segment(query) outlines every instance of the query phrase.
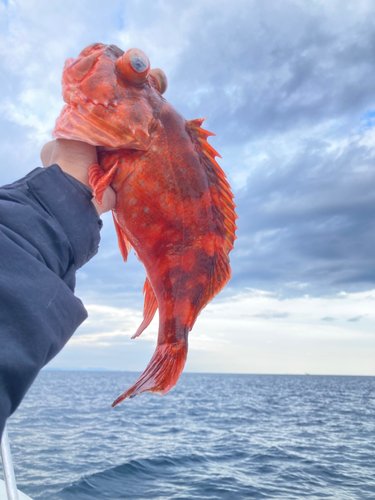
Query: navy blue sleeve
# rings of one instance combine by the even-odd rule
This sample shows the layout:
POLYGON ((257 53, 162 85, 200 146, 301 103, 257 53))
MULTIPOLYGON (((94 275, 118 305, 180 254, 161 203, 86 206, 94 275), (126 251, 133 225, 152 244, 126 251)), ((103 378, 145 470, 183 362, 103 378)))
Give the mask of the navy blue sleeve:
POLYGON ((42 367, 60 351, 80 324, 86 319, 87 313, 82 303, 74 294, 76 271, 97 253, 100 237, 101 221, 91 201, 92 197, 91 190, 72 177, 62 172, 57 164, 46 169, 37 168, 22 179, 10 185, 0 188, 0 437, 7 418, 14 412, 42 367))

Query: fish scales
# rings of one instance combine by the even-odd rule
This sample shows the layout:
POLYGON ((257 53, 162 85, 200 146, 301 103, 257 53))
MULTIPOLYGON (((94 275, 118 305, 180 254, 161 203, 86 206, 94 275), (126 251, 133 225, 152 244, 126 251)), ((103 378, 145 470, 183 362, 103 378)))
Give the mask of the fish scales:
POLYGON ((188 346, 188 335, 199 313, 230 279, 229 253, 233 248, 237 218, 232 194, 224 173, 214 159, 218 154, 207 141, 207 137, 213 134, 201 128, 203 120, 186 121, 164 98, 161 93, 166 84, 161 70, 149 70, 148 58, 136 48, 125 52, 114 46, 95 44, 83 50, 76 60, 68 58, 63 73, 63 94, 66 105, 56 122, 53 136, 84 141, 98 146, 98 164, 90 168, 90 181, 99 202, 106 187, 110 185, 115 190, 117 199, 113 214, 120 249, 125 261, 131 246, 146 269, 144 319, 133 338, 139 336, 159 309, 159 329, 156 350, 146 369, 139 379, 116 399, 113 406, 124 399, 147 391, 165 394, 175 385, 185 365, 188 346), (136 64, 145 74, 133 75, 136 64))

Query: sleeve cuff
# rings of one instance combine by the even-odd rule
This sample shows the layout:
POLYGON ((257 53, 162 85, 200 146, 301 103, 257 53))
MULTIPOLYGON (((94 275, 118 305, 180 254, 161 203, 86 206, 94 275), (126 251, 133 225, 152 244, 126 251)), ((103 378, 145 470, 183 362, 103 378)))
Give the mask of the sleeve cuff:
POLYGON ((64 173, 58 165, 55 164, 45 169, 36 169, 27 181, 29 189, 46 211, 59 223, 69 240, 73 250, 75 267, 79 269, 97 253, 100 239, 100 231, 102 223, 92 202, 92 193, 90 189, 70 175, 64 173))

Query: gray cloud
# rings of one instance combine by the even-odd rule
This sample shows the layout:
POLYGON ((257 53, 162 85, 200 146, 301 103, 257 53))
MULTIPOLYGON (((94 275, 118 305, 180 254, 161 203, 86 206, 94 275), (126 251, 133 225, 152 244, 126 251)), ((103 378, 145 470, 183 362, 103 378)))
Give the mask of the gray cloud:
POLYGON ((367 315, 362 315, 358 316, 351 318, 346 321, 350 322, 357 322, 361 320, 362 318, 366 316, 367 315))
POLYGON ((279 284, 289 281, 303 281, 319 287, 342 288, 352 289, 356 286, 371 287, 375 281, 375 261, 373 251, 375 240, 375 222, 373 216, 375 193, 373 189, 375 178, 375 154, 373 149, 362 145, 357 137, 348 143, 341 152, 331 151, 328 143, 310 144, 308 140, 305 148, 299 151, 291 161, 280 167, 272 161, 257 168, 249 177, 246 188, 238 194, 239 229, 238 254, 234 253, 233 261, 236 281, 279 284))
POLYGON ((257 314, 252 315, 252 317, 260 318, 265 319, 279 319, 286 318, 290 316, 290 314, 286 312, 270 311, 264 311, 264 312, 257 314))
POLYGON ((190 33, 190 42, 180 58, 180 64, 175 71, 175 86, 171 92, 188 112, 198 114, 204 110, 213 121, 213 127, 225 135, 225 140, 240 143, 261 135, 278 133, 298 127, 307 127, 325 120, 339 119, 346 121, 374 104, 372 79, 375 48, 375 29, 371 20, 375 8, 368 3, 363 11, 358 11, 354 17, 351 9, 345 9, 340 2, 311 2, 301 7, 297 1, 285 1, 281 10, 273 3, 237 2, 214 4, 205 1, 202 11, 195 21, 190 33))

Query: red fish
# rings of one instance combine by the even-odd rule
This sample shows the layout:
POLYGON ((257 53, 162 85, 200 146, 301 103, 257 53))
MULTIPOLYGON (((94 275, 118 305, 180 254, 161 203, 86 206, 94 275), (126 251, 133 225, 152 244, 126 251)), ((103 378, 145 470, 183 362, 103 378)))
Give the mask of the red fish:
POLYGON ((111 184, 118 198, 113 212, 120 250, 125 261, 131 246, 146 269, 144 319, 133 338, 139 336, 150 323, 159 308, 159 330, 156 350, 144 373, 113 402, 113 407, 124 399, 148 391, 164 395, 175 385, 185 365, 188 347, 188 335, 199 313, 226 284, 231 276, 228 253, 233 249, 236 217, 232 194, 225 175, 215 160, 218 154, 207 141, 207 137, 213 134, 201 128, 202 119, 186 121, 162 96, 168 83, 164 74, 159 68, 151 70, 147 56, 136 48, 125 52, 113 45, 94 44, 84 49, 76 59, 67 59, 62 78, 64 100, 66 104, 57 120, 53 135, 60 138, 80 140, 99 146, 99 165, 93 165, 90 170, 90 181, 99 202, 104 190, 111 184))

